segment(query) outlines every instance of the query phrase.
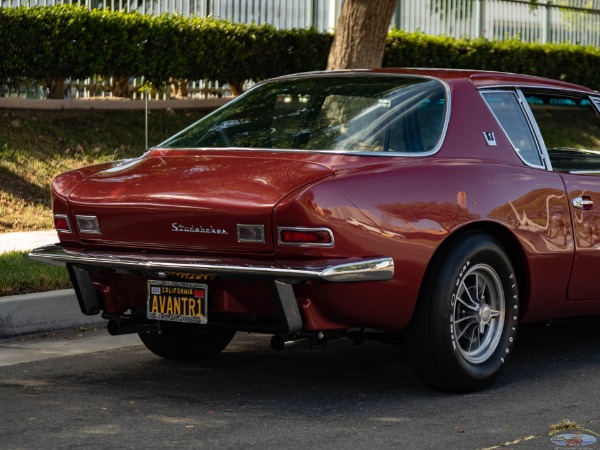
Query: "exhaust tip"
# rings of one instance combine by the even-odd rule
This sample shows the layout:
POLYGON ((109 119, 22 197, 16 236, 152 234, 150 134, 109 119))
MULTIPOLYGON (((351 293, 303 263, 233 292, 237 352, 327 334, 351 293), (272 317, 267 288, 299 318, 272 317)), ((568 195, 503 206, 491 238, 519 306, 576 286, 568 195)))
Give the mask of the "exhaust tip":
POLYGON ((281 335, 273 335, 270 341, 270 344, 273 350, 279 352, 284 350, 285 348, 286 342, 285 338, 281 335))
POLYGON ((324 332, 320 331, 315 333, 304 333, 293 335, 276 335, 272 336, 270 343, 273 350, 279 352, 285 350, 291 349, 310 348, 314 345, 324 345, 326 341, 324 332))
POLYGON ((158 324, 146 321, 142 321, 135 319, 110 319, 107 324, 107 330, 109 334, 113 336, 138 333, 155 329, 156 329, 158 324))
POLYGON ((115 336, 116 336, 120 334, 120 327, 118 321, 112 319, 108 321, 107 326, 107 330, 110 335, 115 336))

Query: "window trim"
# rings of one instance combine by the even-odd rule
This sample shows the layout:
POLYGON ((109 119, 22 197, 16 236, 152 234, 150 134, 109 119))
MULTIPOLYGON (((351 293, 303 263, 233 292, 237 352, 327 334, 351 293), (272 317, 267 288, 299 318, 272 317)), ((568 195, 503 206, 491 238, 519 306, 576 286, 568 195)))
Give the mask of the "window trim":
POLYGON ((486 106, 492 114, 511 146, 514 152, 517 156, 525 165, 529 167, 551 171, 552 169, 548 155, 540 133, 534 118, 521 90, 517 88, 503 88, 499 89, 488 88, 479 90, 482 99, 486 106), (505 93, 512 94, 516 99, 524 116, 534 141, 535 146, 541 161, 540 165, 530 163, 524 159, 515 146, 507 131, 486 99, 484 94, 492 94, 494 93, 505 93))
MULTIPOLYGON (((591 94, 586 92, 572 91, 568 91, 557 89, 549 89, 537 87, 525 87, 526 93, 532 93, 544 91, 552 91, 553 94, 557 94, 566 97, 587 98, 590 102, 592 107, 600 117, 600 96, 591 94)), ((544 141, 532 111, 529 106, 521 89, 518 89, 523 98, 528 111, 533 121, 532 123, 536 133, 539 137, 539 144, 547 159, 548 170, 554 172, 546 145, 544 141)), ((577 175, 598 175, 600 170, 574 170, 566 172, 567 173, 577 175)))
MULTIPOLYGON (((230 152, 247 151, 251 152, 258 151, 265 151, 277 153, 287 153, 294 152, 312 154, 338 154, 351 156, 390 157, 401 157, 416 158, 432 156, 438 153, 444 145, 448 132, 450 119, 452 114, 452 91, 446 80, 432 75, 421 74, 375 72, 347 72, 331 71, 317 72, 298 74, 285 75, 257 83, 242 95, 178 132, 149 150, 163 150, 167 151, 174 150, 211 150, 220 149, 230 152), (431 150, 422 152, 395 152, 385 151, 381 152, 367 151, 332 150, 280 148, 275 149, 271 148, 227 147, 220 148, 212 147, 169 147, 165 145, 176 138, 194 127, 200 120, 204 120, 211 116, 219 113, 222 108, 235 102, 258 87, 273 81, 284 80, 291 80, 315 77, 346 77, 350 78, 358 76, 381 77, 415 78, 434 81, 440 84, 444 90, 446 103, 444 118, 436 144, 431 150)), ((386 130, 386 140, 388 131, 386 130)))
POLYGON ((596 111, 599 116, 600 114, 600 96, 588 95, 587 95, 592 105, 596 111))
POLYGON ((526 99, 522 89, 516 89, 518 96, 520 100, 521 106, 526 112, 526 116, 529 122, 531 130, 532 130, 542 159, 542 161, 547 171, 553 171, 553 169, 547 148, 544 141, 540 130, 534 115, 526 99))

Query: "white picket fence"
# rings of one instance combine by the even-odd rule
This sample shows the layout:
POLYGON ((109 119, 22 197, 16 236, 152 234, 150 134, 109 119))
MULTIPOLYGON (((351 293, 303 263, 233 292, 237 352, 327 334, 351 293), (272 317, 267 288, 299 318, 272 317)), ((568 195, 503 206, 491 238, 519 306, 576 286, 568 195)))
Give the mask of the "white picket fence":
MULTIPOLYGON (((525 41, 552 42, 566 42, 585 45, 600 46, 600 0, 538 0, 536 8, 532 8, 528 0, 399 0, 391 25, 399 29, 410 31, 419 30, 427 34, 461 37, 483 37, 498 40, 517 37, 525 41)), ((78 0, 0 0, 1 7, 48 5, 63 3, 81 3, 90 8, 109 8, 115 10, 136 11, 147 14, 156 14, 176 12, 185 16, 211 16, 244 23, 268 23, 283 29, 313 27, 321 31, 330 31, 334 29, 336 21, 340 13, 343 0, 78 0)))
MULTIPOLYGON (((532 8, 528 0, 399 0, 390 26, 408 31, 421 31, 426 34, 456 37, 482 37, 495 40, 518 38, 524 41, 546 43, 570 43, 600 47, 600 0, 538 0, 537 7, 532 8)), ((156 14, 176 12, 185 16, 210 16, 245 23, 268 23, 283 29, 312 27, 322 31, 333 31, 341 10, 343 0, 79 0, 89 8, 109 8, 115 10, 136 11, 147 14, 156 14)), ((0 0, 1 7, 48 5, 62 3, 78 3, 72 0, 0 0)), ((201 81, 190 87, 193 92, 205 92, 206 88, 201 81)), ((83 91, 73 90, 78 95, 89 95, 89 91, 82 82, 83 91)))

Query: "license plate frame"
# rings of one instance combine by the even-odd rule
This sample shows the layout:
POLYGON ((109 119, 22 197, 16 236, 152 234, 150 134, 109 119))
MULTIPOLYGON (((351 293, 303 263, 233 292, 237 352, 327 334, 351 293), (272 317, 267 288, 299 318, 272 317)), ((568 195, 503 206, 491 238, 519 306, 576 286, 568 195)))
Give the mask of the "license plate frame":
POLYGON ((153 320, 159 320, 173 322, 199 324, 204 324, 208 323, 207 312, 208 286, 202 283, 184 282, 161 280, 147 280, 147 318, 153 320))

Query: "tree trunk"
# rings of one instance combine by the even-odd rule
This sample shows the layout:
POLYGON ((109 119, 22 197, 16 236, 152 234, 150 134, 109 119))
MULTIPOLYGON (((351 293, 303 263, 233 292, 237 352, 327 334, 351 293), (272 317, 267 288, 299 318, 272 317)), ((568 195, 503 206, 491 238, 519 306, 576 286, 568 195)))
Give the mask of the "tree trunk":
POLYGON ((344 0, 340 17, 339 17, 332 46, 328 58, 327 69, 380 68, 382 65, 386 39, 397 0, 344 0))
POLYGON ((169 80, 171 87, 172 96, 175 98, 188 98, 188 85, 189 79, 171 78, 169 80))
POLYGON ((47 98, 50 99, 65 99, 65 92, 66 84, 64 78, 55 78, 50 80, 49 86, 49 90, 47 98))
POLYGON ((235 82, 228 82, 230 88, 232 93, 236 97, 240 95, 244 92, 243 88, 244 82, 242 81, 239 81, 235 82))
POLYGON ((129 97, 131 93, 129 89, 129 78, 125 77, 116 78, 115 77, 111 86, 110 85, 111 93, 114 97, 118 97, 127 98, 129 97))

